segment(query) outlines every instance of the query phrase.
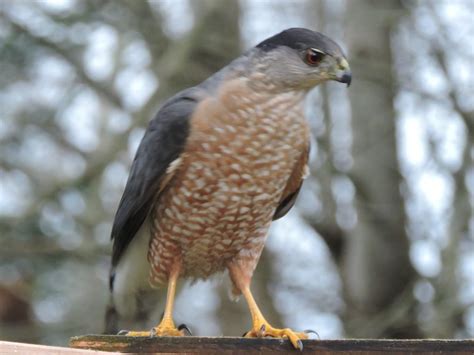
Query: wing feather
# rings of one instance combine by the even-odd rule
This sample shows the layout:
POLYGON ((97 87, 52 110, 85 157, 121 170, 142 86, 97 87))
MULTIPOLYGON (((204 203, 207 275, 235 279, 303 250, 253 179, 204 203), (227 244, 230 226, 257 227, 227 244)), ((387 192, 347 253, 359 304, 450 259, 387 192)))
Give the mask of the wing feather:
POLYGON ((140 144, 134 159, 126 186, 114 219, 111 236, 114 241, 112 255, 112 266, 116 267, 121 257, 147 217, 160 192, 171 179, 180 162, 180 156, 184 149, 189 132, 190 120, 196 106, 202 100, 202 93, 197 88, 186 90, 167 101, 150 123, 140 144))
POLYGON ((279 204, 274 213, 273 220, 276 220, 286 215, 293 206, 295 202, 302 185, 303 181, 309 174, 309 169, 307 165, 308 160, 309 156, 309 152, 310 146, 308 141, 307 145, 295 167, 288 181, 279 204))

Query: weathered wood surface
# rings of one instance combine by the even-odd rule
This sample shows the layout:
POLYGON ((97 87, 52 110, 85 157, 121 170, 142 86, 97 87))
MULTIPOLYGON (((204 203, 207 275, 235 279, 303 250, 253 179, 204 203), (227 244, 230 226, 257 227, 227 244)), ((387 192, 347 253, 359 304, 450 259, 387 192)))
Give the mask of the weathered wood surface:
POLYGON ((53 354, 58 355, 109 355, 114 353, 109 352, 97 351, 82 349, 74 349, 63 347, 48 346, 42 345, 22 343, 2 341, 0 341, 0 354, 42 355, 49 355, 53 354))
MULTIPOLYGON (((141 338, 122 336, 106 336, 89 335, 71 338, 70 346, 75 348, 134 353, 162 354, 169 353, 183 353, 206 354, 212 353, 227 354, 269 354, 293 352, 298 353, 287 340, 266 338, 262 339, 254 339, 227 337, 169 337, 141 338)), ((305 340, 303 352, 309 354, 327 355, 334 354, 395 354, 399 355, 413 353, 418 355, 429 354, 457 354, 474 355, 474 340, 305 340)))

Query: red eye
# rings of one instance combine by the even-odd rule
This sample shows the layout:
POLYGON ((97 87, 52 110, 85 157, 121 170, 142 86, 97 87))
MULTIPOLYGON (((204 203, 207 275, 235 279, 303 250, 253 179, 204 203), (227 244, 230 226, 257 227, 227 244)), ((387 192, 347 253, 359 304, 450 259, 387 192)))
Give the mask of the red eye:
POLYGON ((323 59, 325 55, 325 54, 319 51, 312 49, 308 49, 306 52, 306 62, 310 65, 315 66, 319 64, 323 59))

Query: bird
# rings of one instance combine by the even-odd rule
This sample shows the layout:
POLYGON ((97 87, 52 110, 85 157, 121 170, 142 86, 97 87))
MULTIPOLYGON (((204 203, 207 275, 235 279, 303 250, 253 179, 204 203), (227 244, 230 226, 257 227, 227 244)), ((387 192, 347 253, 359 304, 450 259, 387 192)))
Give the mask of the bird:
POLYGON ((252 327, 244 337, 265 337, 288 338, 296 349, 301 349, 308 333, 272 327, 264 318, 250 290, 251 279, 263 249, 271 222, 284 216, 293 206, 308 171, 308 158, 310 146, 310 130, 303 109, 306 94, 319 84, 331 80, 350 85, 352 76, 346 57, 339 45, 324 34, 306 28, 289 28, 261 42, 201 83, 178 93, 166 101, 149 124, 135 155, 124 191, 114 218, 111 235, 113 242, 110 278, 111 300, 106 313, 107 328, 115 331, 117 319, 136 319, 147 315, 155 296, 154 289, 166 290, 166 302, 161 322, 149 331, 120 331, 128 336, 182 336, 188 334, 186 326, 176 327, 173 318, 174 301, 178 279, 204 280, 217 273, 228 272, 231 282, 231 298, 245 297, 252 319, 252 327))

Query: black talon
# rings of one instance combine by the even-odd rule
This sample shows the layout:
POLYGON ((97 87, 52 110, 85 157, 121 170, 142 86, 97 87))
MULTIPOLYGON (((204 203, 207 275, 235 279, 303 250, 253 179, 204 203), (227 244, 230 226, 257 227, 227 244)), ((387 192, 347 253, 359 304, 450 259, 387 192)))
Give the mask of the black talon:
POLYGON ((123 336, 128 334, 129 332, 129 330, 120 330, 117 334, 117 335, 121 335, 123 336))
POLYGON ((186 324, 182 324, 178 326, 178 330, 185 330, 185 332, 186 332, 188 336, 192 336, 192 332, 191 331, 186 324))
POLYGON ((303 344, 302 340, 298 339, 297 343, 298 347, 299 350, 302 351, 303 351, 303 344))
POLYGON ((304 333, 309 334, 311 333, 316 335, 317 339, 319 340, 321 339, 319 335, 316 331, 309 329, 305 330, 304 329, 304 333))
POLYGON ((248 334, 248 331, 247 331, 241 336, 244 337, 248 334))

